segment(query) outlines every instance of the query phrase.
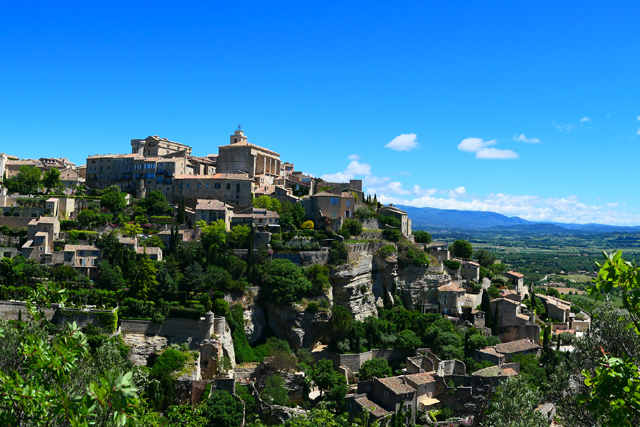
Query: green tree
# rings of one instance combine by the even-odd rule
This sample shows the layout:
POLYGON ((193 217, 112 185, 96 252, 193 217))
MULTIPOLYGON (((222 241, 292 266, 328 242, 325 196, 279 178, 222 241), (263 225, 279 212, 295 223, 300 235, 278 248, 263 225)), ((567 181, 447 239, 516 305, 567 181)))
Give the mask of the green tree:
POLYGON ((185 222, 186 216, 186 209, 184 197, 180 197, 178 205, 178 210, 176 218, 176 222, 179 224, 183 224, 185 222))
POLYGON ((369 360, 365 361, 361 366, 358 372, 358 379, 362 381, 370 379, 374 377, 379 378, 383 378, 388 377, 392 375, 392 371, 387 360, 383 358, 376 358, 369 360))
POLYGON ((42 181, 42 185, 47 189, 47 194, 53 189, 58 188, 62 186, 62 182, 60 178, 60 171, 55 167, 50 169, 44 173, 42 181))
POLYGON ((171 212, 171 208, 168 202, 162 192, 158 190, 151 190, 146 196, 146 197, 140 200, 139 205, 146 210, 149 215, 166 215, 171 212))
POLYGON ((162 250, 164 251, 165 247, 165 246, 161 238, 157 235, 151 235, 146 239, 142 241, 141 246, 146 247, 158 247, 162 250))
POLYGON ((304 207, 299 203, 295 203, 292 208, 291 212, 293 219, 294 224, 296 228, 300 228, 306 217, 306 213, 304 207))
POLYGON ((425 231, 419 230, 417 230, 412 233, 414 236, 416 243, 420 243, 427 244, 431 243, 432 239, 432 238, 431 234, 425 231))
POLYGON ((137 223, 125 223, 123 229, 123 233, 125 236, 134 237, 138 235, 143 233, 143 230, 141 226, 137 223))
POLYGON ((341 383, 344 377, 334 370, 332 360, 324 359, 317 362, 312 368, 309 374, 311 381, 317 386, 321 393, 321 395, 326 391, 332 388, 332 387, 341 383))
POLYGON ((475 257, 480 265, 486 268, 488 268, 494 264, 497 258, 496 255, 485 249, 481 249, 477 251, 476 250, 475 257))
POLYGON ((535 409, 541 401, 541 395, 535 386, 528 385, 525 380, 519 376, 509 378, 505 381, 497 388, 496 393, 493 397, 490 408, 487 412, 486 425, 489 427, 548 427, 549 423, 541 413, 535 409))
POLYGON ((344 242, 337 241, 333 241, 331 248, 329 252, 329 260, 331 264, 336 265, 340 265, 345 264, 348 260, 348 256, 349 252, 347 247, 344 242))
POLYGON ((289 400, 288 391, 284 384, 284 380, 279 374, 275 374, 268 377, 265 383, 265 387, 261 394, 261 398, 269 403, 279 405, 285 405, 289 400))
POLYGON ((242 402, 226 391, 222 390, 218 390, 213 392, 204 404, 203 415, 208 420, 207 427, 236 427, 242 424, 244 406, 242 402))
POLYGON ((139 261, 138 264, 138 272, 131 284, 130 291, 132 295, 136 298, 144 301, 148 300, 149 294, 153 292, 158 284, 156 277, 156 273, 157 271, 149 257, 145 253, 139 261))
POLYGON ((236 225, 231 232, 231 239, 240 247, 244 247, 248 242, 249 238, 251 234, 251 228, 246 225, 236 225))
POLYGON ((311 289, 311 284, 302 273, 302 270, 289 260, 283 259, 276 259, 265 267, 263 290, 267 300, 277 305, 287 305, 299 300, 311 289))
POLYGON ((451 253, 456 257, 464 259, 470 259, 473 253, 473 249, 470 243, 465 240, 460 239, 455 241, 450 249, 451 253))
POLYGON ((101 197, 100 202, 100 206, 107 209, 111 212, 115 214, 122 212, 126 206, 126 201, 124 195, 120 191, 119 187, 115 187, 117 191, 115 190, 104 193, 101 197))
POLYGON ((352 219, 346 219, 343 223, 342 228, 346 230, 352 236, 359 236, 362 232, 362 225, 359 221, 352 219))
POLYGON ((125 281, 121 271, 120 267, 112 267, 107 260, 100 260, 99 265, 100 276, 98 282, 100 288, 108 290, 115 291, 122 289, 125 285, 125 281))
POLYGON ((480 306, 480 310, 484 312, 485 314, 485 319, 487 319, 490 314, 490 298, 487 289, 483 289, 483 292, 480 306))
POLYGON ((41 178, 42 174, 40 169, 36 167, 32 167, 25 165, 20 166, 18 173, 14 179, 18 185, 18 190, 23 194, 36 194, 41 183, 41 178))
POLYGON ((252 203, 254 207, 259 208, 265 209, 279 213, 283 210, 279 200, 265 195, 263 195, 253 199, 253 203, 252 203))

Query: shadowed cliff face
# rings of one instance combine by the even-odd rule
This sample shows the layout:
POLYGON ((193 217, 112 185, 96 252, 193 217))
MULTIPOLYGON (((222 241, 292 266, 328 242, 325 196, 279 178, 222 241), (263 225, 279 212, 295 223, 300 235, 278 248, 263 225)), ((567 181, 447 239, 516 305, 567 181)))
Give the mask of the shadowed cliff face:
POLYGON ((370 316, 377 316, 377 306, 382 305, 383 299, 382 293, 374 294, 374 284, 376 277, 377 270, 374 264, 372 255, 366 254, 358 258, 357 262, 351 262, 346 265, 338 267, 331 272, 330 277, 334 295, 334 302, 343 306, 349 310, 355 320, 361 321, 370 316))
POLYGON ((294 349, 305 348, 312 348, 318 343, 324 332, 330 318, 331 311, 325 312, 311 313, 304 310, 302 306, 296 304, 279 307, 269 303, 265 306, 269 326, 271 327, 274 333, 278 338, 286 340, 294 349))
POLYGON ((406 309, 420 310, 420 303, 424 301, 430 301, 437 298, 437 287, 451 283, 451 277, 438 267, 422 267, 410 266, 398 271, 398 292, 406 309))

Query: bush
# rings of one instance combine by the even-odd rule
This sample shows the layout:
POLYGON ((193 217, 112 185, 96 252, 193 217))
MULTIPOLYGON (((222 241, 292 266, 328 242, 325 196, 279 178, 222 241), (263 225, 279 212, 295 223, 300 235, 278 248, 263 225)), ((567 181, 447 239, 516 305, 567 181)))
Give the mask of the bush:
POLYGON ((167 317, 174 318, 183 318, 187 319, 200 320, 200 318, 204 316, 205 312, 204 307, 200 305, 198 308, 171 307, 169 311, 169 316, 167 317))
POLYGON ((379 378, 383 378, 388 377, 392 375, 392 370, 387 360, 383 358, 378 358, 365 361, 360 368, 358 374, 358 379, 361 381, 372 379, 374 377, 379 378))
POLYGON ((455 271, 459 269, 461 265, 462 264, 458 261, 452 260, 444 260, 443 263, 449 270, 455 271))
POLYGON ((266 266, 264 273, 264 283, 263 288, 265 292, 267 300, 277 305, 287 305, 300 300, 311 288, 311 284, 302 273, 302 270, 290 261, 285 259, 276 259, 266 266))
POLYGON ((397 242, 402 238, 402 234, 399 230, 393 229, 386 229, 382 231, 382 235, 383 239, 393 242, 397 242))
POLYGON ((379 250, 376 255, 380 257, 385 258, 392 256, 397 252, 397 250, 396 246, 389 244, 388 244, 379 249, 379 250))
POLYGON ((378 220, 384 224, 397 229, 401 228, 401 221, 397 218, 389 216, 379 215, 378 220))
POLYGON ((351 236, 358 236, 362 233, 362 229, 363 229, 362 225, 359 221, 352 219, 346 219, 343 223, 342 228, 349 232, 351 236))
POLYGON ((411 265, 419 267, 430 266, 430 260, 428 255, 418 247, 407 240, 403 240, 398 245, 398 265, 401 269, 411 265))
POLYGON ((334 265, 338 265, 345 264, 348 260, 348 256, 349 252, 347 247, 344 242, 334 241, 331 248, 329 252, 329 259, 330 263, 334 265))
POLYGON ((355 214, 356 218, 362 219, 366 219, 375 217, 376 215, 375 209, 372 208, 368 206, 363 206, 356 209, 355 214))
POLYGON ((317 313, 319 310, 319 306, 317 302, 316 301, 313 301, 309 302, 305 310, 311 313, 317 313))
POLYGON ((233 427, 241 425, 243 420, 243 404, 228 392, 222 390, 218 390, 213 392, 204 404, 203 414, 208 421, 206 427, 233 427))
POLYGON ((351 238, 351 234, 348 230, 343 227, 341 227, 338 232, 338 234, 342 236, 347 240, 351 238))
POLYGON ((419 243, 427 244, 431 243, 432 239, 432 236, 428 232, 420 230, 417 230, 412 233, 414 236, 416 242, 419 243))
POLYGON ((312 230, 314 229, 314 225, 313 221, 309 220, 302 223, 301 228, 307 230, 312 230))

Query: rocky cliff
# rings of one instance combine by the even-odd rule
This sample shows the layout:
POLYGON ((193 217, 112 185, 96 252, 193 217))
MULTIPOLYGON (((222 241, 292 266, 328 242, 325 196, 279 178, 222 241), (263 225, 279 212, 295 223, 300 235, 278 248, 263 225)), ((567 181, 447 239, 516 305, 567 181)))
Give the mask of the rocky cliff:
POLYGON ((288 341, 291 346, 296 349, 303 348, 312 348, 320 339, 330 318, 330 311, 313 313, 304 310, 302 306, 296 304, 280 307, 267 302, 266 309, 268 323, 277 337, 288 341))
POLYGON ((397 286, 396 294, 400 296, 406 309, 420 310, 420 303, 427 301, 434 301, 437 297, 437 287, 451 283, 451 277, 443 271, 442 265, 426 267, 417 267, 412 265, 398 271, 397 286))
POLYGON ((374 293, 374 273, 376 269, 373 260, 373 256, 369 254, 362 254, 355 262, 351 262, 346 265, 340 266, 333 270, 330 276, 334 297, 334 302, 343 306, 349 310, 353 316, 355 320, 362 321, 367 317, 372 316, 377 316, 377 305, 382 305, 383 297, 382 292, 374 293))

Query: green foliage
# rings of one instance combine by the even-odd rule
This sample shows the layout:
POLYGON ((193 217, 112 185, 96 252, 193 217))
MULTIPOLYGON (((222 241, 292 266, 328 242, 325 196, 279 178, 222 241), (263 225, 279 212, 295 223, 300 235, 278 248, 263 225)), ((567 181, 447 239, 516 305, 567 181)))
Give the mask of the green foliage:
POLYGON ((372 218, 376 216, 376 212, 374 208, 367 206, 361 206, 355 210, 355 217, 359 219, 367 219, 372 218))
POLYGON ((313 221, 309 220, 308 221, 304 221, 301 225, 300 228, 304 230, 312 230, 314 229, 314 225, 313 221))
POLYGON ((231 232, 231 237, 232 241, 236 243, 239 247, 243 247, 248 244, 249 238, 251 234, 251 228, 246 225, 236 225, 231 232))
POLYGON ((162 192, 158 190, 151 190, 146 196, 146 197, 140 200, 139 205, 150 215, 158 215, 162 216, 172 212, 172 210, 168 202, 162 192))
MULTIPOLYGON (((393 242, 397 242, 402 238, 402 234, 399 230, 395 229, 386 229, 382 231, 382 238, 385 240, 393 242)), ((390 217, 383 217, 386 218, 392 218, 390 217)))
POLYGON ((19 167, 17 175, 12 179, 5 180, 4 183, 6 185, 10 192, 17 192, 21 194, 35 194, 38 192, 38 188, 41 184, 41 178, 42 174, 40 169, 36 167, 32 167, 25 165, 19 167))
POLYGON ((125 198, 124 194, 120 192, 120 190, 117 186, 113 186, 114 190, 104 193, 101 197, 100 202, 100 206, 107 209, 113 213, 118 213, 124 211, 126 204, 125 198))
POLYGON ((323 295, 326 289, 330 288, 329 273, 330 270, 328 266, 324 266, 319 264, 315 264, 305 269, 305 274, 307 278, 311 283, 310 294, 313 295, 323 295))
POLYGON ((163 242, 160 238, 160 237, 156 235, 151 235, 153 236, 150 236, 146 239, 142 241, 141 246, 146 247, 158 247, 162 250, 164 250, 165 246, 163 242))
POLYGON ((287 305, 300 300, 311 288, 311 284, 302 273, 302 270, 289 260, 283 259, 275 259, 265 267, 263 289, 267 300, 277 305, 287 305))
POLYGON ((430 263, 430 259, 427 254, 414 244, 404 238, 397 244, 398 252, 398 266, 401 268, 405 268, 411 265, 419 267, 428 267, 430 263))
POLYGON ((387 360, 383 358, 376 358, 364 362, 361 366, 358 372, 358 379, 362 381, 370 379, 374 377, 379 378, 383 378, 388 377, 392 375, 392 371, 387 360))
POLYGON ((443 263, 449 270, 456 271, 460 268, 461 263, 459 261, 453 260, 444 260, 443 263))
POLYGON ((284 380, 279 374, 275 374, 270 376, 266 379, 265 386, 261 394, 261 399, 269 403, 277 405, 285 405, 289 400, 287 388, 284 385, 284 380))
POLYGON ((277 199, 264 195, 254 198, 252 203, 254 207, 259 208, 265 209, 279 213, 282 211, 282 207, 281 202, 277 199))
POLYGON ((54 167, 43 173, 42 185, 46 188, 48 194, 52 190, 62 188, 62 182, 60 178, 60 171, 54 167))
POLYGON ((464 259, 470 259, 473 253, 473 249, 470 243, 465 240, 459 239, 454 242, 450 248, 450 250, 453 256, 464 259))
POLYGON ((145 253, 138 262, 138 266, 137 273, 131 284, 130 292, 133 297, 143 300, 148 300, 149 294, 153 292, 158 284, 156 277, 157 270, 147 255, 145 253))
POLYGON ((206 427, 235 427, 241 425, 243 417, 243 413, 244 407, 243 403, 226 391, 218 390, 213 392, 204 404, 203 415, 207 420, 206 427))
POLYGON ((348 260, 348 256, 349 252, 347 247, 344 242, 337 241, 333 241, 331 248, 329 252, 329 262, 333 265, 340 265, 345 264, 348 260))
POLYGON ((376 255, 380 257, 385 258, 392 256, 397 253, 397 249, 395 245, 389 244, 387 244, 380 248, 376 255))
POLYGON ((245 408, 245 416, 246 422, 252 422, 257 417, 256 410, 256 401, 253 395, 247 386, 238 384, 236 387, 236 395, 244 402, 245 408))
POLYGON ((496 393, 493 397, 491 405, 487 412, 486 425, 489 427, 502 427, 506 426, 515 427, 548 427, 549 423, 540 412, 535 410, 537 406, 541 401, 542 397, 537 388, 526 383, 525 379, 519 376, 509 378, 505 381, 497 388, 496 393))
POLYGON ((117 309, 113 312, 94 312, 97 319, 104 328, 106 332, 115 333, 117 329, 118 317, 117 309))
POLYGON ((378 220, 384 224, 394 228, 399 229, 401 228, 401 222, 398 218, 390 216, 378 215, 377 216, 378 220))
POLYGON ((412 233, 414 236, 416 243, 419 243, 428 244, 432 242, 432 238, 431 234, 425 231, 419 230, 417 230, 412 233))
POLYGON ((342 228, 349 232, 350 236, 359 236, 362 232, 362 225, 359 221, 352 219, 345 219, 343 223, 342 228))
POLYGON ((417 335, 413 331, 409 329, 405 329, 398 334, 398 344, 399 348, 414 349, 420 347, 420 340, 417 335))
POLYGON ((476 251, 474 255, 480 265, 486 268, 491 267, 495 262, 497 258, 496 255, 492 253, 485 249, 481 249, 476 251))

